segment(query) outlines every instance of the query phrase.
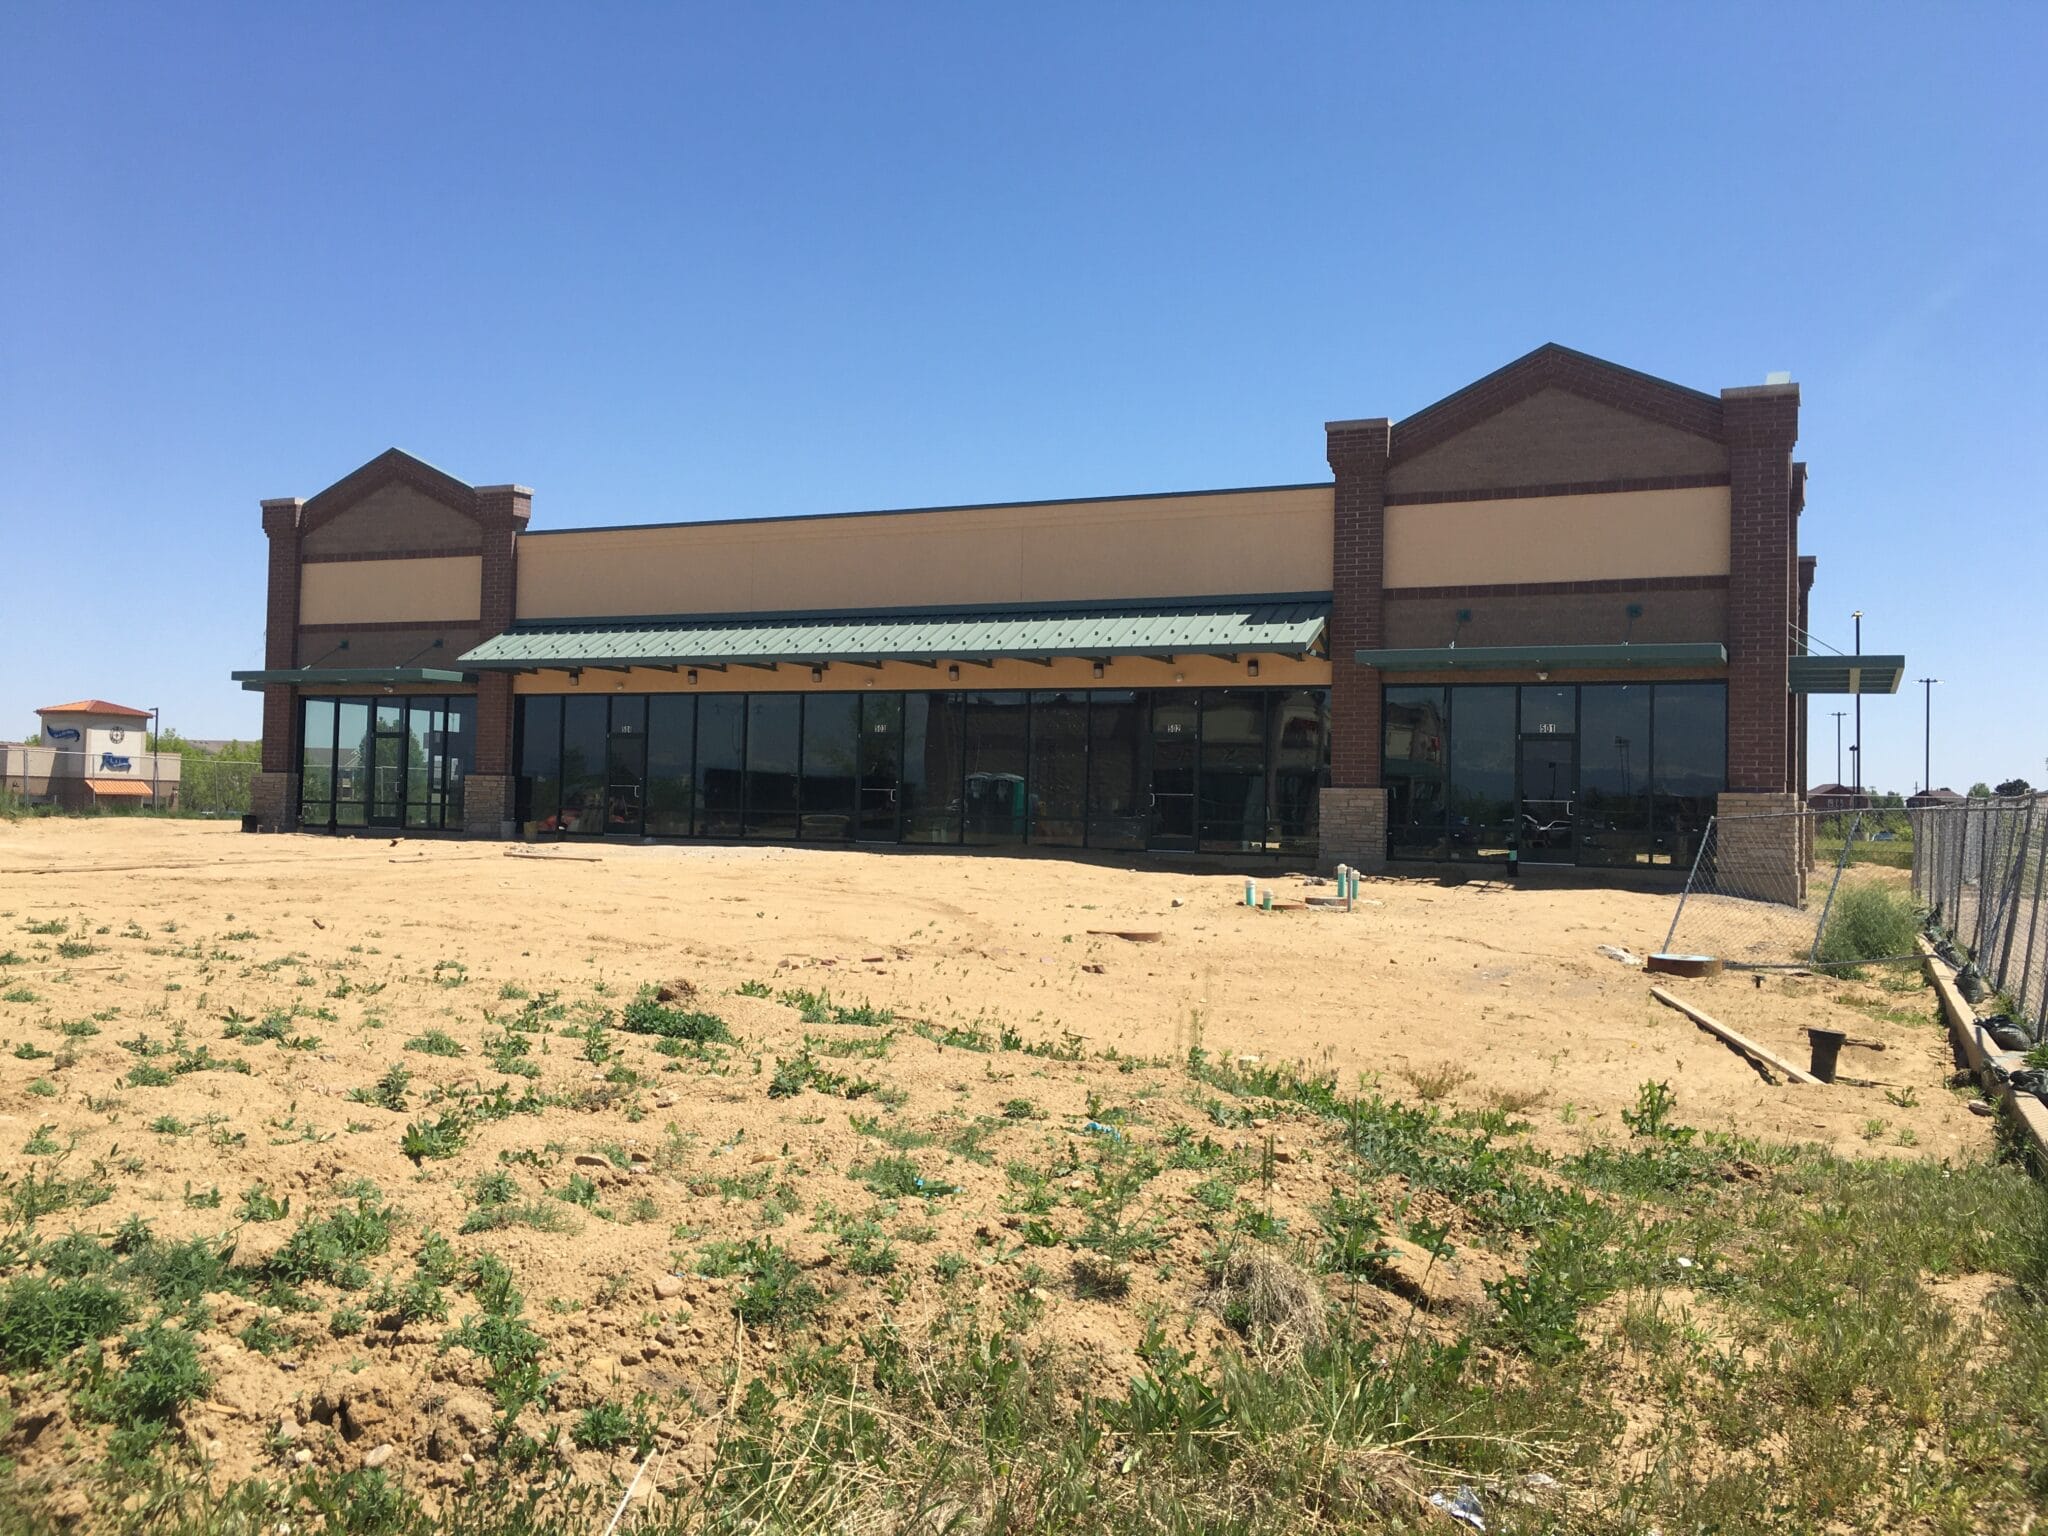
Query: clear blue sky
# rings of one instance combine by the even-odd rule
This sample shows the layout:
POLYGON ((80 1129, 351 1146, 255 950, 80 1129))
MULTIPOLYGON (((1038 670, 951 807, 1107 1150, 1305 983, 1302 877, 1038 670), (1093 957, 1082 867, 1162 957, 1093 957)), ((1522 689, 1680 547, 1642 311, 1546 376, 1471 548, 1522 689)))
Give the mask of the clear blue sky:
MULTIPOLYGON (((254 734, 259 711, 226 673, 261 663, 264 565, 257 501, 312 493, 392 443, 472 481, 534 485, 536 527, 1321 480, 1324 419, 1410 412, 1548 339, 1709 390, 1789 369, 1802 385, 1817 632, 1845 648, 1858 605, 1870 650, 1902 650, 1937 689, 1935 782, 2048 776, 2038 601, 2048 560, 2042 513, 2048 144, 2039 84, 2048 6, 754 6, 343 7, 7 6, 0 43, 0 736, 33 729, 32 707, 87 693, 151 707, 189 735, 254 734)), ((1865 707, 1870 782, 1907 789, 1920 777, 1920 694, 1911 688, 1865 707)), ((1816 711, 1813 778, 1832 776, 1832 721, 1816 711)))

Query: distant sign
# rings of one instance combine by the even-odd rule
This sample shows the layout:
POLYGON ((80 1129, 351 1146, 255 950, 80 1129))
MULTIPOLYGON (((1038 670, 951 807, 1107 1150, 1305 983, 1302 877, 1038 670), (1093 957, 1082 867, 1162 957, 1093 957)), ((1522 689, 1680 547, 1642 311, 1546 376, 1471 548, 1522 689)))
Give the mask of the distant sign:
POLYGON ((81 735, 79 728, 46 728, 44 734, 51 741, 78 741, 81 735))
POLYGON ((132 760, 127 756, 119 756, 109 753, 102 753, 99 760, 100 771, 125 773, 131 770, 132 760))

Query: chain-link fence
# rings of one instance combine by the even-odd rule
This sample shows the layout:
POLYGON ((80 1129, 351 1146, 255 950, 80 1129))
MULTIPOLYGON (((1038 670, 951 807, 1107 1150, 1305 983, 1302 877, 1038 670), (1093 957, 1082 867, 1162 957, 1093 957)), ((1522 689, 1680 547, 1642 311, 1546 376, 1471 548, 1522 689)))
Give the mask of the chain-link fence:
POLYGON ((1912 873, 1916 843, 1911 813, 1902 808, 1853 808, 1714 817, 1708 824, 1663 947, 1668 952, 1713 956, 1736 968, 1844 970, 1862 964, 1917 961, 1917 917, 1913 907, 1912 873))
POLYGON ((78 815, 146 812, 235 819, 251 811, 251 784, 260 764, 244 756, 229 757, 203 752, 91 752, 70 748, 0 743, 0 809, 16 813, 78 815))
POLYGON ((2037 1041, 2048 1033, 2048 919, 2040 909, 2048 876, 2048 796, 2037 793, 2009 798, 1974 800, 1916 811, 1912 887, 1921 904, 1930 910, 1930 925, 1952 959, 1973 964, 1988 987, 2003 994, 2007 1012, 2030 1027, 2037 1041))

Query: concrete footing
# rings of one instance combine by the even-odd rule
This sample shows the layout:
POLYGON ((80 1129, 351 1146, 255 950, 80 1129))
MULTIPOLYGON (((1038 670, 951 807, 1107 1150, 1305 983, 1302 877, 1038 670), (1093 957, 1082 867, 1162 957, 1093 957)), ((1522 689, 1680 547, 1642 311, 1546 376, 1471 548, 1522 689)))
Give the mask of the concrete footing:
POLYGON ((2048 1106, 2032 1093, 2015 1091, 2002 1076, 2023 1069, 2025 1053, 2004 1051, 1978 1022, 1975 1009, 1964 999, 1955 978, 1955 971, 1938 957, 1924 936, 1918 942, 1925 972, 1936 989, 1957 1056, 1962 1064, 2001 1107, 2026 1144, 2036 1173, 2048 1176, 2048 1106))

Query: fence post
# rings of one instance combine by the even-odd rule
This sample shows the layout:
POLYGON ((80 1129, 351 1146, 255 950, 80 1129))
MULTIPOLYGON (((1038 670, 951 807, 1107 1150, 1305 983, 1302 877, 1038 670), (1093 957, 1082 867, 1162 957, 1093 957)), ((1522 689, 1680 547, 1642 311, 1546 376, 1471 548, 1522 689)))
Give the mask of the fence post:
POLYGON ((1718 815, 1712 815, 1696 851, 1694 864, 1689 872, 1662 951, 1669 954, 1687 900, 1698 877, 1699 868, 1707 847, 1716 842, 1718 815))
POLYGON ((1854 813, 1841 846, 1828 894, 1815 929, 1809 956, 1809 967, 1817 963, 1818 952, 1825 930, 1829 914, 1856 834, 1860 826, 1860 810, 1854 813))
POLYGON ((2012 813, 2019 826, 2010 867, 2008 897, 2001 904, 2007 910, 2002 926, 2000 956, 1998 964, 1999 986, 2009 988, 2008 973, 2013 934, 2018 925, 2018 903, 2028 844, 2031 836, 2035 802, 2030 799, 2025 807, 2025 815, 2022 820, 2016 807, 2012 813))

